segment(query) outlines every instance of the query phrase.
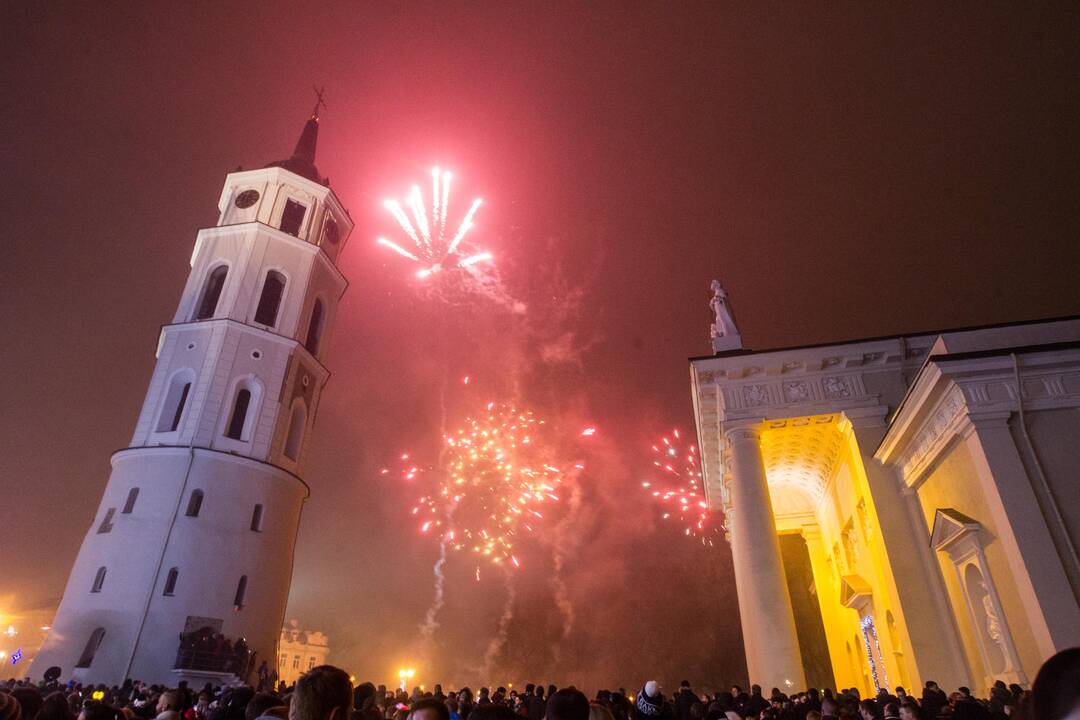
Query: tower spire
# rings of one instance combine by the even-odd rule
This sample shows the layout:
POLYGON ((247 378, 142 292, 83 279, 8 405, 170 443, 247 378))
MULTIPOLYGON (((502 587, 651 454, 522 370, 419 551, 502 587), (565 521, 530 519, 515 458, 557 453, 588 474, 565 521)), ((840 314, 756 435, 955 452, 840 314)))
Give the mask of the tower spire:
POLYGON ((309 118, 305 125, 294 151, 294 156, 314 166, 320 109, 325 109, 326 105, 323 98, 324 87, 312 86, 316 96, 315 105, 309 118))
POLYGON ((318 120, 320 107, 326 109, 327 106, 324 100, 324 96, 325 86, 319 87, 313 85, 313 89, 316 95, 316 102, 311 117, 316 120, 318 120))
POLYGON ((316 94, 316 101, 310 117, 305 124, 291 157, 287 159, 270 163, 266 167, 278 166, 321 184, 328 184, 326 180, 320 175, 315 165, 315 160, 320 114, 320 109, 326 109, 326 104, 323 98, 324 89, 319 87, 313 87, 316 94))

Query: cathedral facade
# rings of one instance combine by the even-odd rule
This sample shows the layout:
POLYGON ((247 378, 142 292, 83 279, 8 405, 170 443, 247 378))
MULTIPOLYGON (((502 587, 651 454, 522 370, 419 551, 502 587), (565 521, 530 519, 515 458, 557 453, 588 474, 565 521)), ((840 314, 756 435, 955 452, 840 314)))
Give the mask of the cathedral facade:
POLYGON ((945 687, 968 686, 984 694, 995 680, 1029 684, 1042 662, 1059 650, 1080 644, 1080 483, 1080 317, 754 352, 742 348, 724 292, 714 284, 714 356, 691 359, 691 383, 706 495, 712 509, 723 512, 732 552, 750 681, 767 688, 854 687, 866 695, 883 688, 917 688, 930 679, 945 687))
POLYGON ((336 262, 354 223, 314 164, 319 119, 315 108, 290 159, 259 169, 228 174, 219 200, 217 225, 198 231, 187 282, 172 322, 162 327, 155 353, 157 360, 131 442, 111 457, 112 470, 95 518, 81 546, 48 638, 33 663, 35 676, 54 666, 76 681, 114 684, 130 678, 175 686, 177 679, 195 676, 212 680, 246 674, 263 661, 274 667, 291 580, 294 546, 308 485, 301 479, 315 415, 329 372, 323 364, 338 304, 347 284, 336 262), (227 641, 233 661, 223 661, 222 647, 227 641))

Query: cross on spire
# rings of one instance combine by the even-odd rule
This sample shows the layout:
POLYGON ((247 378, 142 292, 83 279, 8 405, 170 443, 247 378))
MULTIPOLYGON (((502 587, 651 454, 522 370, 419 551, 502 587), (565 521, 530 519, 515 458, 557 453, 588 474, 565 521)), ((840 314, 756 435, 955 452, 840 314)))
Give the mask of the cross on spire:
POLYGON ((318 119, 320 108, 324 109, 328 108, 324 100, 324 94, 325 86, 319 87, 313 85, 313 89, 316 95, 316 102, 312 114, 312 118, 318 119))

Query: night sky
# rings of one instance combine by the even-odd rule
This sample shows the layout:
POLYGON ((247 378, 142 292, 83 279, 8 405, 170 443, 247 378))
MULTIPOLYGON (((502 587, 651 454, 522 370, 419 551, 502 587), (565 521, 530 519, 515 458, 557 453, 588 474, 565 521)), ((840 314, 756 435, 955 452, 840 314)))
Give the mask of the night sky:
MULTIPOLYGON (((333 374, 319 410, 305 475, 313 490, 301 527, 289 616, 331 635, 332 659, 360 676, 387 681, 401 662, 416 659, 416 630, 431 600, 435 546, 418 535, 408 512, 416 491, 377 473, 403 450, 430 451, 437 437, 439 378, 455 379, 447 412, 456 417, 483 400, 513 396, 539 410, 565 438, 592 422, 601 430, 587 450, 570 441, 559 452, 588 459, 565 579, 575 614, 572 627, 553 599, 551 557, 538 545, 512 580, 516 597, 494 680, 634 687, 650 677, 712 687, 744 674, 728 547, 702 548, 659 521, 639 483, 654 436, 675 426, 692 427, 686 357, 708 353, 709 280, 720 276, 729 292, 746 346, 757 349, 1076 313, 1080 174, 1080 5, 903 3, 565 5, 558 10, 517 3, 264 3, 8 4, 1 27, 0 210, 7 229, 0 279, 2 350, 0 437, 0 610, 55 604, 108 477, 108 456, 128 443, 153 366, 158 329, 176 311, 197 229, 214 224, 224 174, 287 157, 313 104, 312 84, 327 86, 317 164, 357 223, 340 265, 351 283, 340 309, 327 363, 333 374), (495 253, 505 292, 529 308, 517 315, 481 297, 448 306, 423 294, 406 263, 372 241, 395 230, 380 201, 423 179, 433 163, 454 170, 457 205, 482 194, 475 241, 495 253), (468 393, 455 381, 467 373, 477 379, 468 393)), ((471 560, 453 555, 438 647, 419 681, 474 682, 507 597, 499 572, 475 582, 471 560)))

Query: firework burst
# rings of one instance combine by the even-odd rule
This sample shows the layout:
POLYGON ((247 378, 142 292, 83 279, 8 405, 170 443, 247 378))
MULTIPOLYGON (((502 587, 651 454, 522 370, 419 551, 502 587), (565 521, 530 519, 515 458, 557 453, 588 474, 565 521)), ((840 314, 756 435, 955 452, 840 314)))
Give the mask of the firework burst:
POLYGON ((712 546, 721 527, 708 507, 704 494, 703 481, 697 450, 693 444, 684 446, 680 430, 674 429, 670 434, 662 437, 659 442, 651 446, 653 471, 649 480, 642 481, 641 486, 660 504, 663 520, 680 523, 683 527, 685 535, 699 538, 704 545, 712 546))
POLYGON ((542 443, 546 422, 530 412, 507 403, 491 402, 479 414, 466 419, 461 427, 443 435, 442 467, 425 467, 413 463, 408 455, 402 455, 401 478, 410 483, 431 477, 435 489, 419 498, 411 511, 420 533, 440 538, 451 550, 466 552, 509 569, 520 567, 521 561, 515 549, 519 539, 543 521, 548 506, 559 501, 559 491, 565 471, 545 460, 550 450, 542 443))
POLYGON ((404 204, 391 198, 385 201, 384 206, 395 219, 412 244, 411 250, 384 237, 377 238, 377 243, 422 266, 417 272, 417 277, 426 278, 434 274, 457 267, 466 268, 492 259, 491 253, 484 251, 464 252, 463 242, 473 225, 473 219, 482 202, 481 198, 474 200, 456 230, 451 234, 447 232, 447 221, 452 174, 435 167, 432 171, 432 190, 430 215, 427 209, 419 186, 414 184, 404 204))

